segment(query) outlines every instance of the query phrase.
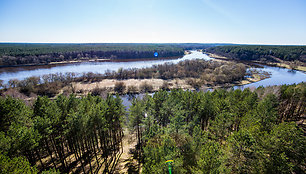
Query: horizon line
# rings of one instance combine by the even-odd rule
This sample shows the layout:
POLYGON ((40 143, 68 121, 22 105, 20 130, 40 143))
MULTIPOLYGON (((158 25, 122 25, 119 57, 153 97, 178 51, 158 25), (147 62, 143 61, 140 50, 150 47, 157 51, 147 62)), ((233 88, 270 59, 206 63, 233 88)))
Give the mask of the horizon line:
POLYGON ((6 41, 0 41, 0 44, 220 44, 239 45, 257 45, 276 46, 306 46, 306 44, 277 44, 259 43, 241 43, 223 42, 24 42, 6 41))

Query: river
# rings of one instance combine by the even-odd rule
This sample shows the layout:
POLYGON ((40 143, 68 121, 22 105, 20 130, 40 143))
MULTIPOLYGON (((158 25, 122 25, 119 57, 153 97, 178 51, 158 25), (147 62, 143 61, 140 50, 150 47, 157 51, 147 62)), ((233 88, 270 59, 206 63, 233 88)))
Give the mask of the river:
POLYGON ((41 76, 46 74, 63 73, 72 72, 81 74, 90 72, 97 73, 103 73, 107 70, 116 71, 120 68, 141 68, 150 67, 153 65, 168 63, 177 63, 180 61, 185 60, 200 59, 209 60, 213 59, 208 56, 197 51, 191 51, 191 54, 186 55, 181 58, 177 59, 161 59, 142 61, 109 62, 87 62, 77 63, 52 65, 34 66, 13 67, 5 68, 0 68, 0 79, 6 82, 12 79, 17 79, 21 80, 33 76, 41 76))
MULTIPOLYGON (((166 63, 177 63, 183 60, 201 59, 208 60, 213 60, 213 59, 202 53, 198 51, 191 51, 191 54, 185 55, 182 58, 169 60, 170 59, 162 59, 143 61, 116 62, 87 62, 58 65, 33 66, 25 67, 20 67, 0 68, 0 79, 6 82, 12 79, 17 79, 21 80, 33 76, 41 76, 46 74, 59 73, 63 73, 72 72, 81 74, 89 72, 98 73, 103 73, 107 70, 116 71, 120 68, 139 68, 150 67, 154 65, 166 63)), ((264 66, 264 68, 258 68, 271 73, 271 77, 267 79, 257 82, 249 84, 242 86, 236 86, 235 88, 257 87, 262 86, 266 86, 287 84, 300 83, 306 80, 306 74, 300 71, 290 70, 283 68, 267 66, 264 66)))

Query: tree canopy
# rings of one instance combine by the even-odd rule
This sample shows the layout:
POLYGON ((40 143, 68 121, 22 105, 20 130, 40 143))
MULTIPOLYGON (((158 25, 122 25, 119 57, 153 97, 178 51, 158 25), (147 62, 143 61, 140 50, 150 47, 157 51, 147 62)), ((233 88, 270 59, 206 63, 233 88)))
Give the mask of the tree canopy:
MULTIPOLYGON (((130 122, 133 128, 137 131, 137 135, 141 136, 140 144, 141 142, 141 151, 144 173, 167 173, 166 160, 174 160, 173 169, 174 173, 305 173, 305 151, 306 139, 303 130, 294 122, 290 122, 296 116, 289 116, 284 119, 282 115, 283 109, 288 108, 282 103, 287 102, 288 98, 302 100, 306 95, 298 92, 300 90, 305 90, 305 84, 294 85, 284 86, 277 88, 280 93, 272 93, 264 88, 258 88, 253 92, 248 89, 242 90, 216 90, 212 92, 195 92, 179 90, 172 90, 171 92, 159 91, 152 96, 147 96, 140 100, 135 100, 130 109, 130 122), (287 87, 295 91, 290 93, 285 92, 287 87), (281 97, 287 94, 286 99, 281 97)), ((290 110, 296 110, 302 108, 303 112, 301 114, 305 113, 305 101, 294 106, 290 110)))
POLYGON ((266 45, 232 45, 228 46, 220 46, 208 48, 205 51, 212 53, 213 53, 237 60, 249 60, 266 61, 277 62, 277 58, 282 60, 289 61, 293 61, 298 60, 305 63, 306 61, 306 46, 276 46, 270 45, 272 46, 266 45))
POLYGON ((166 173, 168 168, 164 161, 173 160, 173 173, 305 173, 306 146, 305 127, 299 123, 305 112, 305 83, 294 85, 287 85, 244 90, 222 89, 207 92, 185 91, 178 89, 169 91, 161 90, 152 95, 146 95, 142 98, 134 99, 127 116, 119 96, 113 96, 109 95, 104 98, 89 95, 79 98, 72 95, 68 97, 61 95, 52 100, 46 97, 38 97, 32 104, 9 97, 0 97, 0 116, 1 120, 0 141, 0 173, 69 173, 95 173, 99 171, 112 174, 122 150, 122 143, 124 118, 127 118, 127 126, 131 131, 135 131, 137 141, 135 157, 142 166, 142 173, 166 173))

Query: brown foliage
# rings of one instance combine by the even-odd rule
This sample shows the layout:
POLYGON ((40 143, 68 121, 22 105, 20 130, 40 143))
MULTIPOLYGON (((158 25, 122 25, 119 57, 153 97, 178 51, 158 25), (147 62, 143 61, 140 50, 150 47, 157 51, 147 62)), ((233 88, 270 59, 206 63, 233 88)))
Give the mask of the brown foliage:
POLYGON ((153 86, 152 85, 147 83, 148 82, 143 82, 140 86, 140 91, 143 92, 152 92, 153 88, 153 86))
POLYGON ((116 82, 115 84, 114 91, 120 94, 124 93, 126 86, 124 82, 116 82))
POLYGON ((57 93, 58 95, 59 90, 63 87, 63 84, 60 82, 55 82, 51 83, 38 85, 35 89, 36 94, 43 96, 54 97, 57 93))
POLYGON ((170 86, 168 82, 164 81, 161 87, 161 89, 165 90, 169 90, 170 89, 169 85, 170 86))
POLYGON ((133 94, 137 93, 138 90, 136 86, 132 85, 130 85, 129 87, 128 85, 127 92, 129 94, 133 94))
POLYGON ((107 95, 108 90, 105 88, 101 88, 97 87, 95 88, 91 91, 91 95, 95 96, 99 96, 104 97, 107 95))
POLYGON ((14 98, 25 99, 27 98, 27 96, 21 93, 16 89, 14 88, 9 88, 11 89, 7 89, 4 93, 3 91, 2 96, 10 96, 14 98))
POLYGON ((202 85, 203 84, 201 80, 197 79, 190 78, 186 80, 187 84, 188 84, 193 87, 193 88, 197 90, 200 89, 200 88, 202 85))

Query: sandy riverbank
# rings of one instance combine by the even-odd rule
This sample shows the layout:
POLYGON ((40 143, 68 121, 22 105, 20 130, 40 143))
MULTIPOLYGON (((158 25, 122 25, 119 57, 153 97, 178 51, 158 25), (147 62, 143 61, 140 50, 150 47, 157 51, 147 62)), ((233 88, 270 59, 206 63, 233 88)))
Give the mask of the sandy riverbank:
MULTIPOLYGON (((288 69, 294 69, 287 63, 267 63, 267 65, 280 67, 288 69)), ((297 66, 293 68, 296 70, 298 70, 303 72, 306 73, 306 66, 297 66)))
POLYGON ((75 91, 81 91, 86 94, 92 91, 97 88, 103 89, 101 88, 108 89, 109 93, 114 93, 114 88, 116 83, 119 82, 123 82, 126 87, 126 91, 127 93, 127 89, 132 86, 135 87, 136 91, 134 92, 139 93, 141 92, 141 85, 145 84, 145 83, 151 86, 152 86, 152 91, 157 91, 162 88, 163 84, 167 82, 169 89, 179 88, 186 89, 191 89, 193 88, 189 85, 188 85, 185 79, 164 80, 162 79, 132 79, 124 80, 110 79, 106 79, 99 82, 90 83, 86 83, 78 82, 77 83, 73 82, 72 85, 75 91))
POLYGON ((214 58, 217 60, 223 60, 221 59, 228 60, 232 60, 230 59, 229 59, 226 57, 218 55, 211 53, 205 52, 205 55, 206 53, 209 57, 214 58))
MULTIPOLYGON (((71 85, 74 90, 80 93, 87 94, 92 92, 93 90, 98 89, 103 89, 110 93, 115 93, 114 88, 116 83, 121 82, 123 82, 126 87, 125 86, 125 91, 122 93, 129 93, 128 89, 132 87, 135 89, 134 93, 141 93, 141 86, 146 83, 147 84, 151 86, 152 86, 152 88, 151 92, 158 91, 158 90, 163 88, 166 84, 169 89, 175 89, 179 88, 187 90, 187 89, 192 90, 194 90, 194 87, 187 83, 190 78, 186 78, 184 79, 175 79, 171 80, 155 79, 130 79, 126 80, 106 79, 99 82, 90 83, 74 82, 71 85)), ((257 82, 266 78, 268 78, 268 76, 261 74, 253 74, 251 77, 238 81, 232 83, 212 85, 207 85, 203 84, 200 88, 206 89, 210 88, 227 87, 244 85, 252 83, 257 82)), ((195 80, 201 80, 199 79, 192 79, 195 80)))
POLYGON ((83 60, 76 60, 66 61, 54 62, 50 62, 49 65, 66 64, 73 63, 90 62, 99 62, 104 61, 108 61, 111 59, 85 59, 83 60))

